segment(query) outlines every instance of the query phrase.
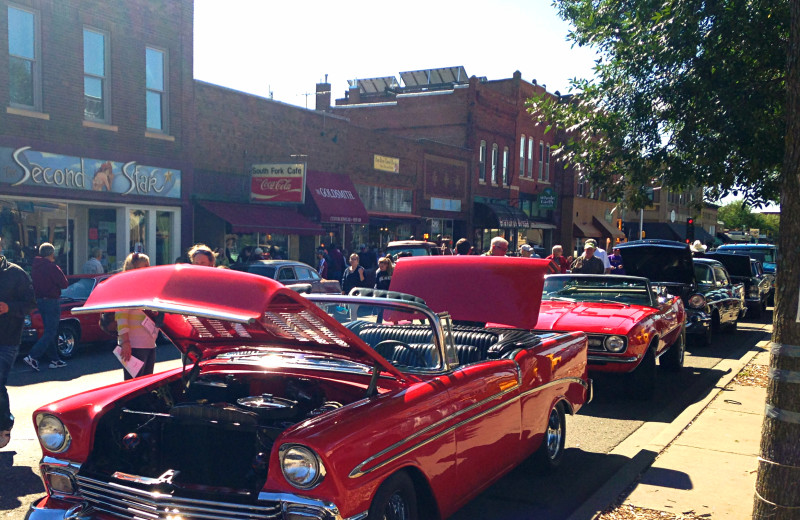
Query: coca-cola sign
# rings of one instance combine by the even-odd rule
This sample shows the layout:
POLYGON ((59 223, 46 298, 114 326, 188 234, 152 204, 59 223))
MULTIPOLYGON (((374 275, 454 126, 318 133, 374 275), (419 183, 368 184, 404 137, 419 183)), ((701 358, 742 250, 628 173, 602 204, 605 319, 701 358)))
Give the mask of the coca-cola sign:
POLYGON ((280 202, 303 203, 305 191, 305 176, 306 164, 301 163, 297 164, 260 164, 251 166, 251 200, 263 202, 280 202))

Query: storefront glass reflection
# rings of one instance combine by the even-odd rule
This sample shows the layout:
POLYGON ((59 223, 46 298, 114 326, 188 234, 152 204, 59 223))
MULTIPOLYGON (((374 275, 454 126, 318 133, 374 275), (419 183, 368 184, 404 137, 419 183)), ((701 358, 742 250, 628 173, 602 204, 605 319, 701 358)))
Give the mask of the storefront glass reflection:
POLYGON ((43 242, 50 242, 56 247, 56 261, 65 273, 73 273, 73 268, 69 254, 72 250, 74 228, 72 219, 67 219, 68 206, 64 204, 35 201, 25 201, 0 199, 0 235, 2 239, 3 254, 8 260, 17 264, 29 272, 34 258, 38 253, 38 246, 43 242))
POLYGON ((147 212, 142 210, 130 210, 129 217, 130 233, 129 252, 133 252, 149 254, 146 250, 147 238, 147 212))
POLYGON ((172 243, 171 239, 173 226, 173 218, 174 214, 172 212, 156 211, 156 257, 154 265, 163 265, 172 263, 174 259, 170 258, 172 247, 172 243))

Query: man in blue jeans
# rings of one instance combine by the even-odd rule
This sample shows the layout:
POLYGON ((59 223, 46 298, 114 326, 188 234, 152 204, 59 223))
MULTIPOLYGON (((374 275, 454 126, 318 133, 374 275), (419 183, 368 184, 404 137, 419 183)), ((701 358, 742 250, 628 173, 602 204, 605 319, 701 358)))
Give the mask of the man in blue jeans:
POLYGON ((59 358, 57 347, 57 336, 61 313, 60 300, 61 290, 68 286, 68 282, 63 272, 55 262, 55 249, 52 244, 45 242, 39 246, 39 255, 33 261, 31 274, 36 298, 36 303, 44 325, 44 330, 42 335, 32 348, 28 356, 22 359, 34 370, 39 371, 39 361, 43 354, 47 353, 50 359, 50 368, 58 368, 65 367, 66 363, 59 358))
MULTIPOLYGON (((18 353, 25 315, 35 307, 34 291, 30 278, 25 271, 9 261, 0 253, 0 448, 6 447, 10 439, 10 432, 14 423, 14 418, 10 411, 9 397, 6 387, 9 374, 18 353)), ((2 246, 2 237, 0 237, 0 249, 2 246)))

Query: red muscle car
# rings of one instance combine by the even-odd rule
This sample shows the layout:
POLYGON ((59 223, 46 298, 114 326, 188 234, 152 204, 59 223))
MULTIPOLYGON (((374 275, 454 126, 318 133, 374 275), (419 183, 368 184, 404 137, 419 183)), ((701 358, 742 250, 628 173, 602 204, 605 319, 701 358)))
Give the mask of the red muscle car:
POLYGON ((531 334, 539 307, 543 276, 548 262, 528 259, 442 256, 403 259, 393 274, 392 291, 365 289, 358 295, 301 295, 270 279, 246 273, 186 265, 153 267, 124 272, 99 285, 79 313, 135 308, 166 313, 162 330, 188 356, 184 367, 75 395, 38 409, 33 415, 44 454, 40 469, 48 495, 33 504, 27 518, 168 519, 249 518, 343 520, 445 518, 535 452, 547 468, 558 466, 565 449, 565 414, 575 412, 592 397, 588 376, 586 336, 580 332, 531 334))
MULTIPOLYGON (((81 306, 100 282, 108 278, 112 274, 67 275, 69 286, 62 290, 60 299, 61 311, 61 316, 58 328, 57 346, 60 357, 64 359, 69 359, 75 354, 79 344, 114 340, 115 336, 110 335, 99 327, 99 314, 90 314, 72 315, 72 309, 81 306)), ((42 318, 38 311, 34 309, 25 319, 22 341, 25 344, 33 344, 42 336, 44 329, 42 318)))
POLYGON ((685 350, 685 328, 686 314, 680 297, 655 292, 646 278, 629 276, 565 274, 545 277, 543 299, 536 328, 558 331, 585 331, 589 339, 589 370, 627 374, 631 397, 647 399, 652 397, 655 387, 655 368, 657 359, 664 370, 679 371, 683 365, 685 350))

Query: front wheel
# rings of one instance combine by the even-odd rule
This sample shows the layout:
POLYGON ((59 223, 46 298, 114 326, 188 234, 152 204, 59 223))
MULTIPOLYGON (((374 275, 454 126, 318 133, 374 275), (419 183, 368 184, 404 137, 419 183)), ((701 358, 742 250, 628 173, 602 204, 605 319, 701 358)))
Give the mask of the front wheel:
POLYGON ((70 324, 63 324, 59 326, 57 337, 57 347, 60 358, 64 359, 68 359, 72 357, 76 350, 79 336, 76 327, 70 324))
POLYGON ((369 509, 368 516, 369 520, 419 520, 415 488, 413 482, 406 473, 400 472, 389 477, 379 488, 369 509))
POLYGON ((558 404, 551 410, 543 439, 536 456, 539 463, 546 472, 554 471, 560 464, 565 451, 566 429, 566 420, 562 405, 558 404))
POLYGON ((660 358, 660 367, 664 370, 671 372, 679 372, 682 368, 684 364, 686 339, 685 328, 676 340, 660 358))

